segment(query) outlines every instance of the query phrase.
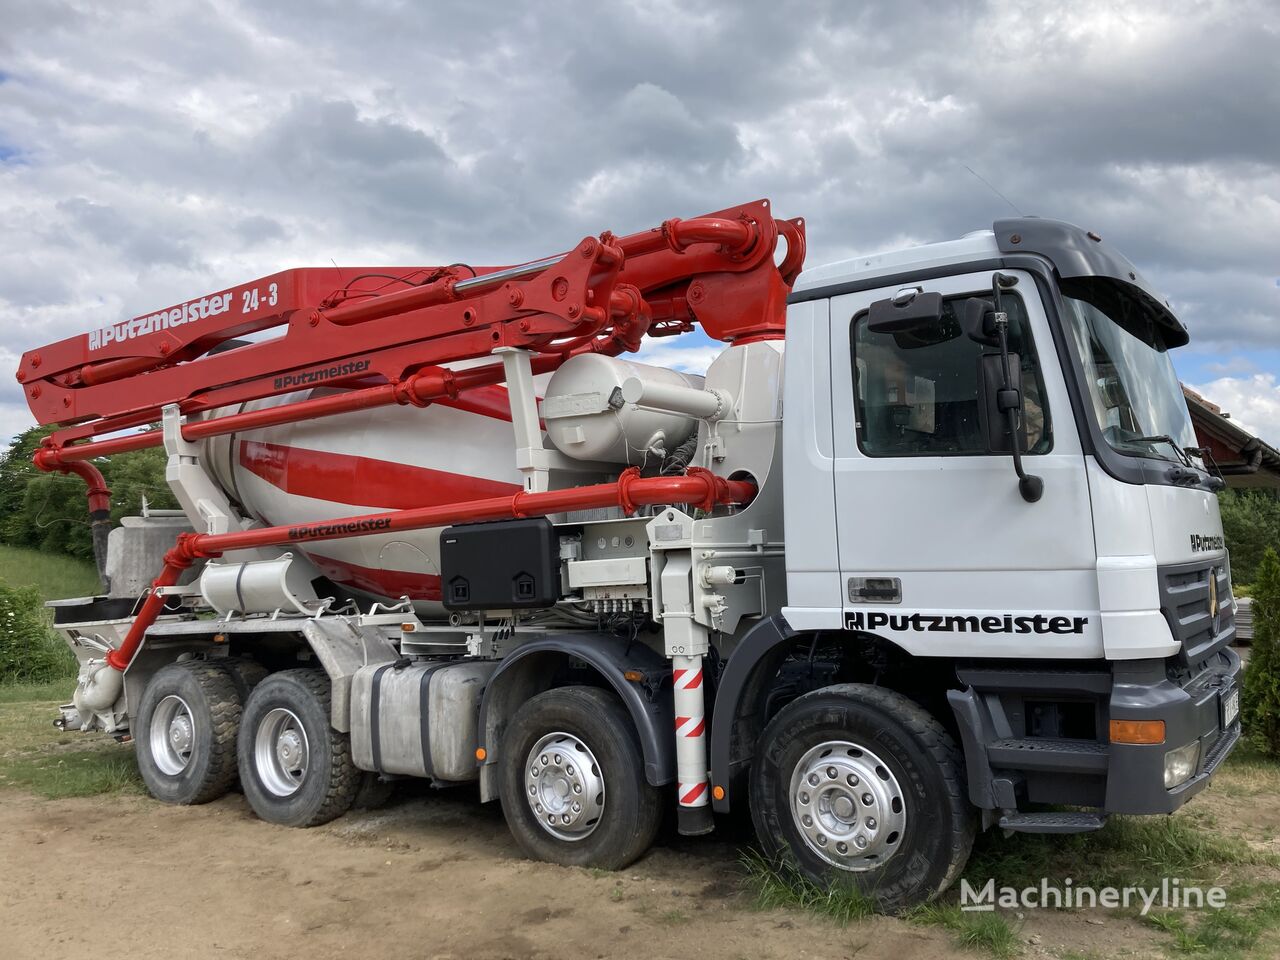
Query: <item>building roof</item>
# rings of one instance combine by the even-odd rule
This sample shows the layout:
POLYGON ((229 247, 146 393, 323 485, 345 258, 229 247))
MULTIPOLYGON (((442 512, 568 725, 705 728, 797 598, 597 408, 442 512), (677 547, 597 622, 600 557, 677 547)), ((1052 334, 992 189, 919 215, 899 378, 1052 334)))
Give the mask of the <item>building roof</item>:
POLYGON ((1208 448, 1220 469, 1229 487, 1243 487, 1280 489, 1280 451, 1255 436, 1234 421, 1215 404, 1183 385, 1183 392, 1186 398, 1199 445, 1208 448))

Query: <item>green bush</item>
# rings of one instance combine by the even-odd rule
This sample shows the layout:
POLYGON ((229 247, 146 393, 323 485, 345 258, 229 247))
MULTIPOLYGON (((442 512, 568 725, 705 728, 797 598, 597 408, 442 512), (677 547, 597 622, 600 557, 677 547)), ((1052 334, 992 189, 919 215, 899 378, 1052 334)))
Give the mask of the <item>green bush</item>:
POLYGON ((42 683, 76 676, 76 659, 50 628, 39 594, 33 587, 16 588, 0 582, 0 684, 25 683, 42 683))
POLYGON ((1249 738, 1259 749, 1272 756, 1280 756, 1280 561, 1274 549, 1268 547, 1262 557, 1253 588, 1253 635, 1249 663, 1244 673, 1241 710, 1244 728, 1249 738))
POLYGON ((1271 490, 1224 490, 1218 495, 1225 538, 1230 552, 1233 583, 1253 584, 1258 577, 1258 569, 1267 548, 1280 546, 1280 500, 1271 490))

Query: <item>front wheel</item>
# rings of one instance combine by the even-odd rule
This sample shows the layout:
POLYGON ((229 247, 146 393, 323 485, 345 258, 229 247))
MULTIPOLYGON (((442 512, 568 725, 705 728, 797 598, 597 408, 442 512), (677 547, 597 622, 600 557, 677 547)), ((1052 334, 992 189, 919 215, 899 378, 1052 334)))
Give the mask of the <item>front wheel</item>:
POLYGON ((254 687, 246 703, 238 741, 238 759, 242 790, 253 811, 262 819, 283 825, 304 827, 322 824, 342 815, 351 807, 361 780, 352 760, 348 735, 332 728, 330 720, 330 680, 321 670, 297 669, 271 674, 254 687))
POLYGON ((811 879, 822 884, 845 883, 858 888, 884 910, 894 912, 935 897, 955 879, 969 856, 975 832, 974 813, 964 794, 963 763, 955 744, 938 722, 915 703, 895 692, 860 684, 848 684, 817 690, 790 703, 772 719, 761 738, 751 776, 751 806, 758 839, 770 857, 790 862, 811 879))
POLYGON ((558 864, 620 870, 638 858, 650 847, 662 820, 661 792, 645 781, 643 756, 632 721, 618 698, 594 687, 574 686, 549 690, 530 699, 515 713, 501 741, 501 806, 512 834, 529 857, 558 864))

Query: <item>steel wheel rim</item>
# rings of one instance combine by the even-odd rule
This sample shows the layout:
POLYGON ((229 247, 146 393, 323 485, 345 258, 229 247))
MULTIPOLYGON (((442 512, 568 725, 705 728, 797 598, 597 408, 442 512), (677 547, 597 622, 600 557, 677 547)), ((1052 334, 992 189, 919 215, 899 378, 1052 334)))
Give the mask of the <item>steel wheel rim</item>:
POLYGON ((789 799, 793 821, 808 848, 827 863, 844 871, 861 872, 881 867, 901 846, 907 820, 904 794, 890 767, 880 757, 864 747, 848 741, 826 741, 806 751, 794 769, 790 782, 789 799))
POLYGON ((190 707, 179 695, 167 695, 158 703, 152 716, 149 733, 149 743, 153 759, 158 769, 164 774, 170 776, 179 776, 191 762, 195 744, 196 726, 190 707))
POLYGON ((296 793, 305 779, 309 758, 309 743, 301 721, 292 711, 282 707, 270 710, 259 724, 255 735, 254 754, 256 768, 260 781, 269 792, 278 797, 288 797, 296 793))
POLYGON ((599 825, 605 802, 605 783, 596 758, 583 741, 568 732, 553 732, 539 739, 527 755, 524 774, 525 798, 534 817, 543 830, 560 840, 577 842, 591 835, 599 825))

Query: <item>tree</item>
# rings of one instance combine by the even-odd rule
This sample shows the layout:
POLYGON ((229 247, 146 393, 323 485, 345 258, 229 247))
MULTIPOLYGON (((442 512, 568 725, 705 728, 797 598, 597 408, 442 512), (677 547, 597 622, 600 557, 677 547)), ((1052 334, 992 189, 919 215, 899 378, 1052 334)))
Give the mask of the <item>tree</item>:
MULTIPOLYGON (((88 559, 94 558, 84 483, 78 477, 57 473, 43 473, 30 460, 49 428, 34 426, 16 437, 0 459, 0 542, 88 559)), ((152 507, 167 508, 178 506, 164 478, 166 456, 162 450, 155 448, 137 451, 95 462, 112 491, 112 520, 117 523, 122 516, 139 513, 144 495, 152 507)))
POLYGON ((1244 672, 1241 709, 1244 728, 1251 742, 1271 756, 1280 756, 1280 559, 1274 549, 1267 548, 1259 565, 1253 593, 1253 637, 1249 663, 1244 672))

